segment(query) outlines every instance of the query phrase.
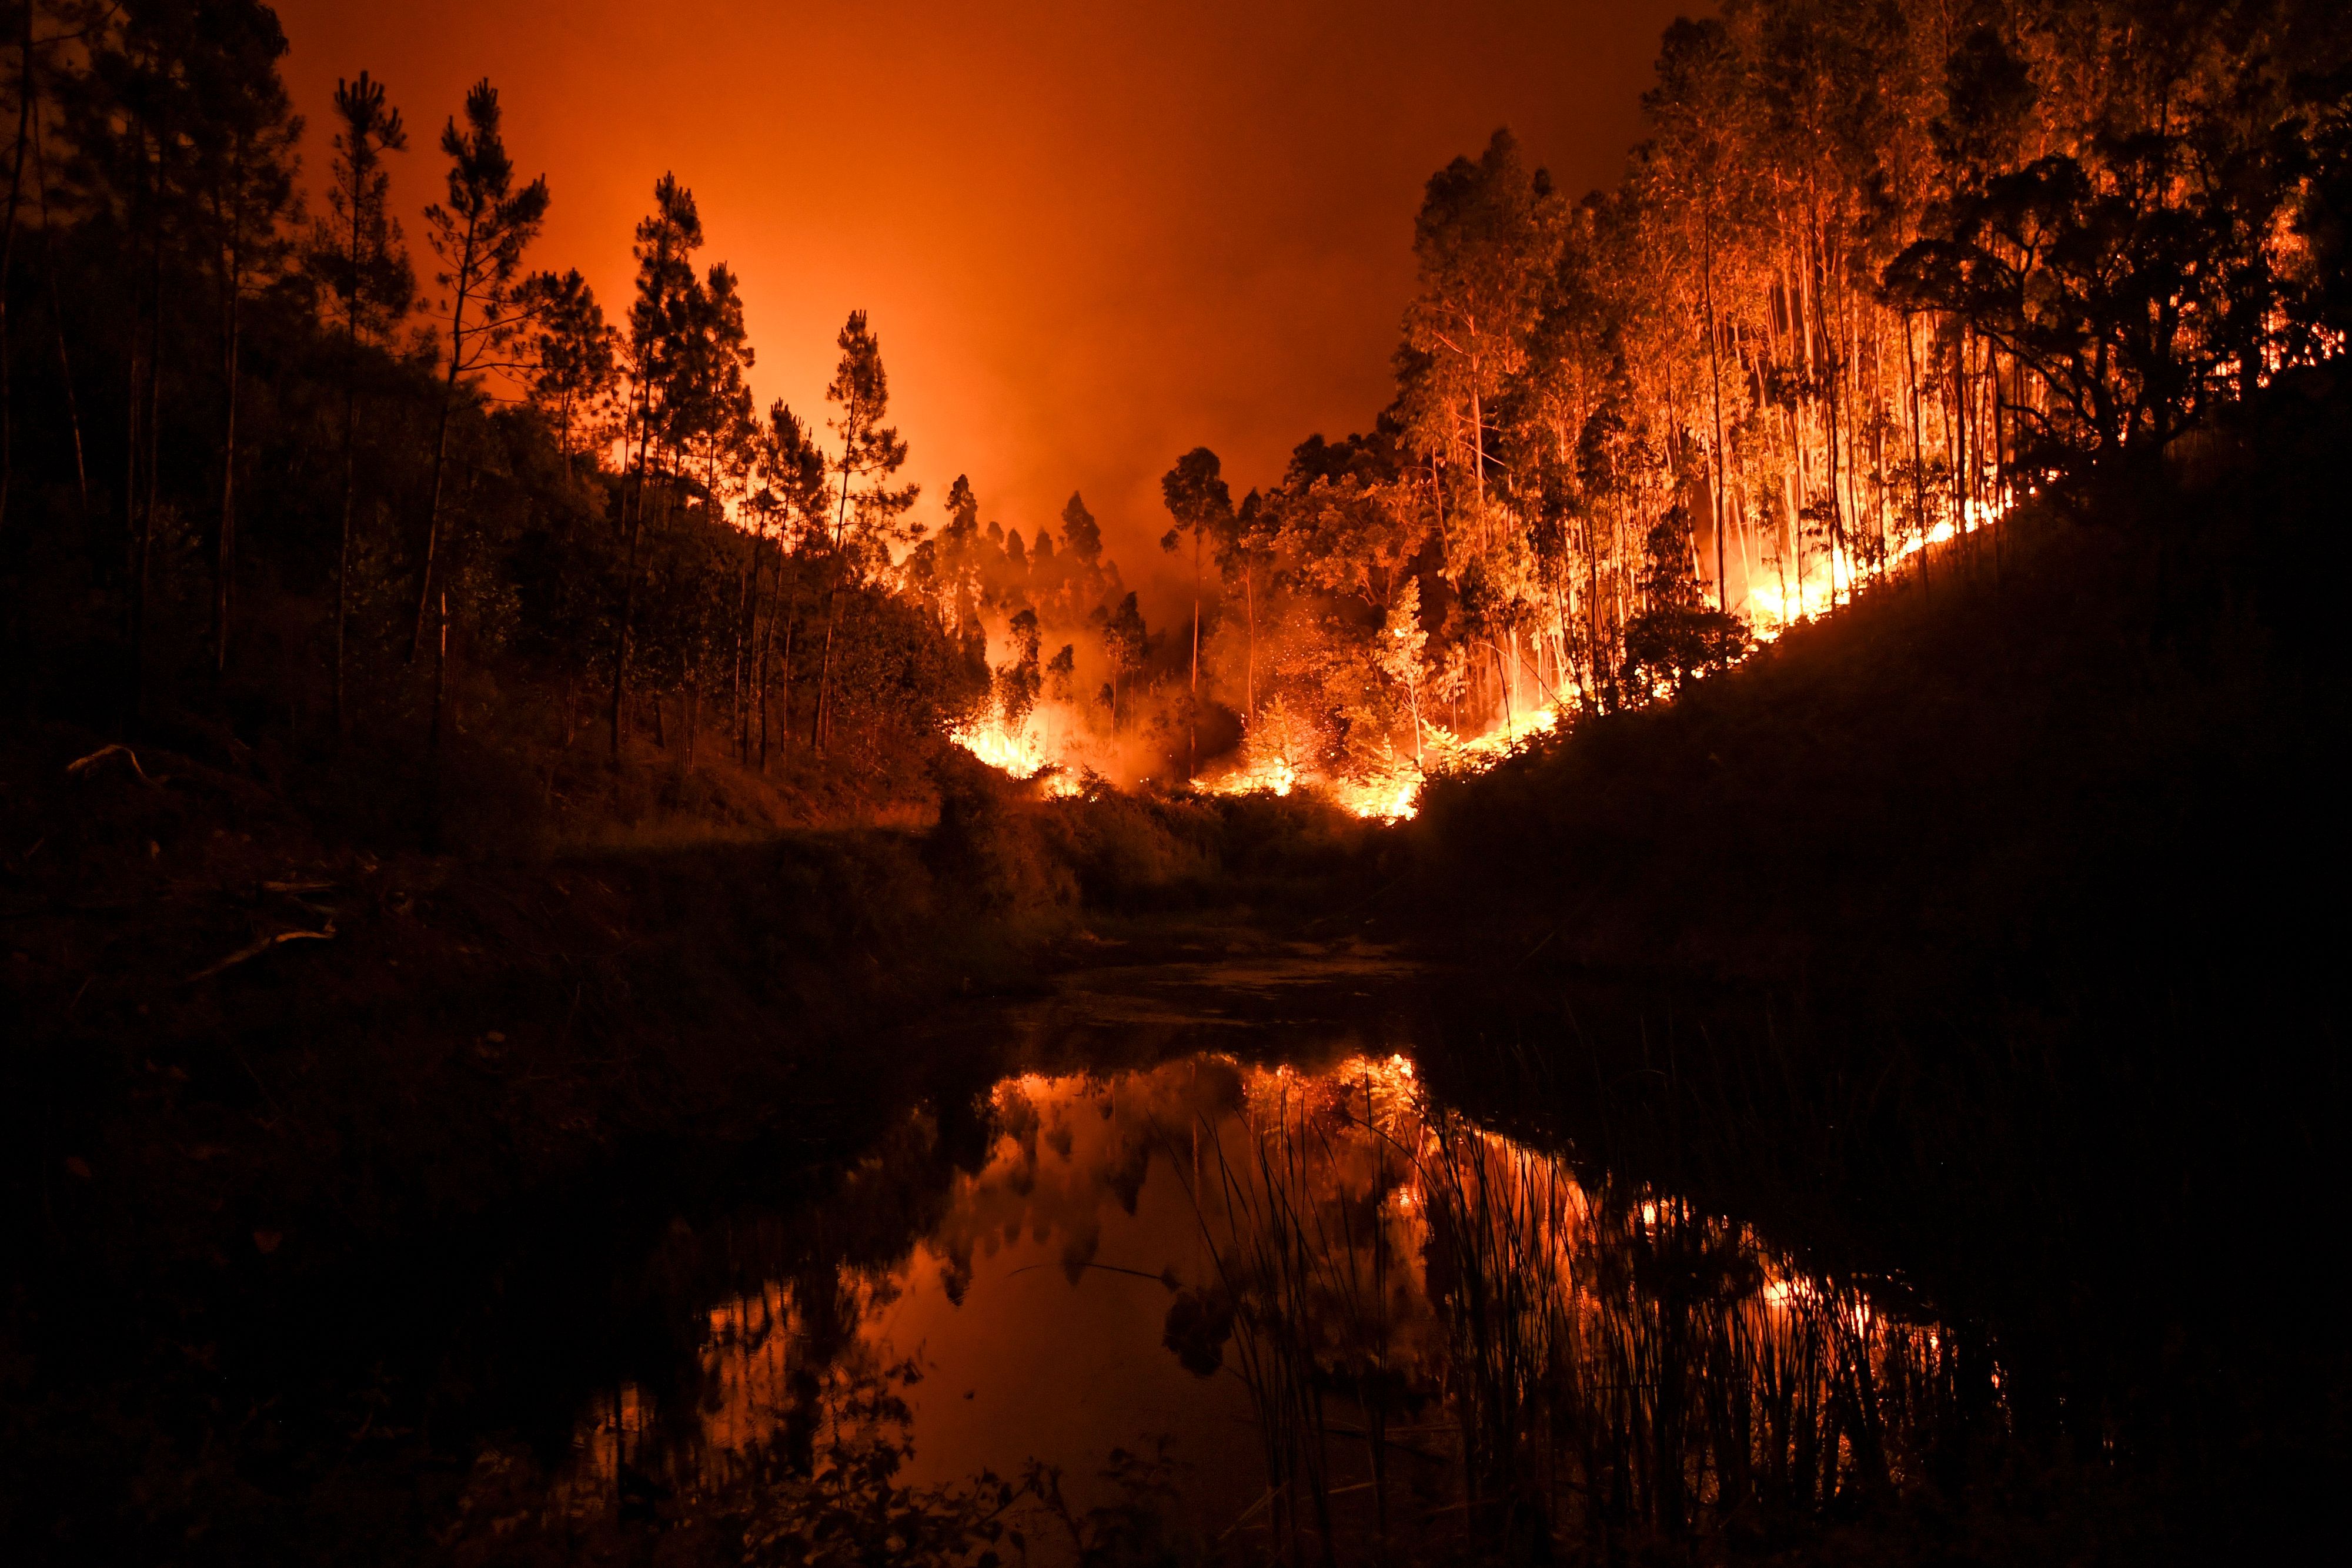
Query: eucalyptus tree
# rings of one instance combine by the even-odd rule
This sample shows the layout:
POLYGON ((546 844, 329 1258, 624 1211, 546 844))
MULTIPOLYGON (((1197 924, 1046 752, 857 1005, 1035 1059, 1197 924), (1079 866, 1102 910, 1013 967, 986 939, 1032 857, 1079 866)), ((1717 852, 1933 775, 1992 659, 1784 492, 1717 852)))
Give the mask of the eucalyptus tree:
POLYGON ((1739 60, 1728 31, 1720 20, 1680 18, 1666 29, 1657 67, 1658 83, 1643 98, 1644 108, 1660 131, 1654 162, 1672 199, 1696 230, 1708 372, 1712 440, 1709 451, 1710 517, 1719 610, 1729 611, 1723 490, 1727 468, 1720 336, 1716 297, 1716 257, 1736 148, 1739 60))
POLYGON ((1204 540, 1213 542, 1221 552, 1234 532, 1235 514, 1228 486, 1222 477, 1220 459, 1208 447, 1198 447, 1181 456, 1161 480, 1162 498, 1174 524, 1160 539, 1163 550, 1173 553, 1187 538, 1191 547, 1192 619, 1188 727, 1188 777, 1198 770, 1198 716, 1201 632, 1201 570, 1204 540))
POLYGON ((1116 734, 1118 727, 1121 678, 1129 679, 1143 667, 1149 639, 1136 593, 1129 591, 1114 606, 1098 606, 1092 618, 1105 650, 1112 679, 1103 688, 1102 695, 1110 711, 1112 732, 1116 734))
POLYGON ((1454 488, 1466 491, 1479 549, 1485 548, 1492 527, 1486 514, 1494 432, 1490 405, 1506 381, 1520 367, 1526 333, 1535 318, 1553 240, 1557 207, 1548 173, 1527 172, 1516 141, 1507 131, 1497 131, 1477 161, 1458 157, 1429 180, 1413 234, 1420 284, 1405 312, 1406 373, 1399 402, 1415 450, 1455 477, 1454 488))
POLYGON ((411 660, 421 649, 434 594, 436 559, 441 532, 451 419, 464 378, 505 365, 492 357, 514 341, 528 319, 517 298, 524 254, 541 228, 551 199, 543 174, 517 189, 514 167, 504 145, 499 94, 486 78, 467 90, 463 130, 454 116, 446 123, 440 145, 448 161, 446 201, 425 208, 428 242, 444 268, 436 277, 446 293, 440 306, 449 327, 437 422, 411 660))
POLYGON ((1255 488, 1247 494, 1234 514, 1232 525, 1221 539, 1216 560, 1227 582, 1238 580, 1243 591, 1244 640, 1243 725, 1245 733, 1254 721, 1256 709, 1257 630, 1259 592, 1276 561, 1276 550, 1281 527, 1281 512, 1255 488))
POLYGON ((1060 515, 1066 547, 1081 561, 1091 565, 1100 559, 1102 548, 1099 523, 1085 504, 1081 493, 1074 491, 1060 515))
POLYGON ((1045 679, 1041 664, 1041 626, 1034 609, 1024 609, 1011 618, 1007 630, 1013 659, 996 672, 995 685, 1006 731, 1015 737, 1022 732, 1041 695, 1045 679))

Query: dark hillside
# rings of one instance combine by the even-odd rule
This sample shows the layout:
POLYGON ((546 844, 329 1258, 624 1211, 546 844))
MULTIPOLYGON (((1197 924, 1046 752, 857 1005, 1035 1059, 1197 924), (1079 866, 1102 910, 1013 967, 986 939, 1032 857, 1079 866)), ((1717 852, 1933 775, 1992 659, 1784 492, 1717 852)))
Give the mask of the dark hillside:
POLYGON ((2172 1522, 2213 1542, 2298 1527, 2329 1455, 2347 1451, 2344 1349, 2282 1304, 2324 1299, 2328 1251, 2310 1228, 2346 1196, 2333 1148, 2345 1109, 2339 893, 2347 687, 2337 596, 2347 553, 2336 473, 2352 423, 2342 390, 2314 375, 2174 448, 2163 484, 2074 483, 2024 509, 1990 542, 1939 551, 1928 568, 1788 637, 1670 706, 1600 720, 1482 777, 1433 789, 1414 833, 1413 916, 1480 964, 1451 1069, 1524 1098, 1532 1077, 1548 1117, 1584 1142, 1814 1241, 1849 1264, 1899 1273, 1951 1320, 1985 1322, 2004 1358, 2018 1418, 2077 1455, 2114 1453, 2158 1487, 2172 1522))
MULTIPOLYGON (((478 787, 453 822, 511 812, 508 842, 468 832, 466 853, 424 854, 399 831, 373 841, 310 790, 366 794, 366 780, 278 760, 193 721, 157 716, 128 749, 79 728, 33 721, 0 754, 8 840, 1 855, 0 1240, 11 1260, 0 1316, 0 1536, 64 1561, 344 1561, 362 1535, 392 1560, 431 1560, 428 1542, 482 1431, 532 1406, 530 1378, 578 1375, 566 1348, 614 1327, 610 1271, 656 1249, 678 1214, 747 1190, 807 1193, 928 1094, 959 1105, 1002 1066, 984 1052, 926 1048, 919 1026, 961 1003, 1024 992, 1055 963, 1123 952, 1128 913, 1230 922, 1230 900, 1315 899, 1360 826, 1309 800, 1039 800, 954 748, 939 747, 896 804, 931 802, 929 825, 786 831, 727 815, 732 801, 772 811, 792 796, 725 762, 625 773, 549 748, 587 802, 566 813, 513 784, 499 755, 457 755, 478 787)), ((872 776, 841 779, 838 799, 873 813, 872 776)), ((396 778, 378 798, 414 799, 396 778)))
POLYGON ((2073 490, 2031 505, 1993 539, 1969 540, 1830 618, 1800 627, 1732 673, 1698 683, 1679 703, 1612 717, 1482 776, 1432 788, 1419 833, 1436 897, 1550 938, 1547 951, 1591 965, 1838 990, 1906 1015, 2068 1007, 2077 988, 2123 984, 2156 994, 2307 959, 2327 928, 2289 894, 2342 837, 2336 752, 2346 711, 2340 613, 2330 603, 2347 561, 2339 495, 2326 478, 2351 429, 2342 402, 2280 398, 2248 426, 2197 438, 2180 488, 2158 494, 2073 490))

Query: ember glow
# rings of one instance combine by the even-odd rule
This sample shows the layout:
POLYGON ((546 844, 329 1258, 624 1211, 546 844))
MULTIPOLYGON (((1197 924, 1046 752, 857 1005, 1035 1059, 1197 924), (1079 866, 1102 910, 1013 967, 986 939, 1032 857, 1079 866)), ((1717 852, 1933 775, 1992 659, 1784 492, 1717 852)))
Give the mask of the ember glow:
POLYGON ((671 8, 580 0, 555 25, 536 0, 419 0, 402 7, 282 0, 289 88, 312 125, 310 166, 320 169, 335 82, 364 66, 392 87, 418 145, 392 170, 405 222, 439 193, 426 146, 471 81, 486 74, 503 89, 517 161, 555 186, 545 241, 610 303, 630 289, 629 228, 653 180, 671 169, 701 197, 713 254, 735 264, 762 349, 752 379, 759 401, 820 408, 831 337, 850 308, 867 308, 908 361, 893 385, 924 495, 940 497, 960 471, 988 477, 1024 536, 1081 488, 1103 517, 1109 548, 1139 562, 1160 530, 1156 477, 1170 454, 1201 439, 1253 470, 1279 468, 1297 428, 1339 424, 1383 396, 1396 298, 1411 280, 1397 219, 1464 128, 1513 123, 1577 190, 1608 180, 1640 128, 1635 89, 1676 6, 1666 0, 1485 5, 1439 26, 1390 5, 1346 14, 1346 68, 1331 55, 1332 10, 1218 0, 1186 5, 1181 26, 1153 9, 1050 4, 1008 8, 891 0, 877 7, 780 9, 729 0, 671 8))

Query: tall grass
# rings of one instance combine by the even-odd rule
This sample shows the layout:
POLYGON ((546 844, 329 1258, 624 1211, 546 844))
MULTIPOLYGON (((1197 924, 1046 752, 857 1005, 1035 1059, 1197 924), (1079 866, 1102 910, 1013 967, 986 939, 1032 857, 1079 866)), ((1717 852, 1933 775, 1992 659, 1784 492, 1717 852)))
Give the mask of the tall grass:
POLYGON ((1578 1171, 1567 1155, 1515 1143, 1422 1097, 1361 1080, 1322 1082, 1261 1072, 1238 1121, 1201 1124, 1193 1197, 1265 1450, 1269 1542, 1285 1562, 1328 1562, 1445 1539, 1496 1561, 1538 1561, 1580 1549, 1606 1561, 1654 1550, 1706 1554, 1734 1542, 1794 1541, 1927 1485, 1969 1412, 1998 1402, 1996 1372, 1938 1326, 1903 1321, 1852 1281, 1812 1277, 1769 1250, 1750 1229, 1675 1197, 1578 1171), (1361 1461, 1342 1463, 1340 1439, 1360 1437, 1361 1461), (1401 1499, 1393 1458, 1402 1451, 1411 1479, 1401 1499))

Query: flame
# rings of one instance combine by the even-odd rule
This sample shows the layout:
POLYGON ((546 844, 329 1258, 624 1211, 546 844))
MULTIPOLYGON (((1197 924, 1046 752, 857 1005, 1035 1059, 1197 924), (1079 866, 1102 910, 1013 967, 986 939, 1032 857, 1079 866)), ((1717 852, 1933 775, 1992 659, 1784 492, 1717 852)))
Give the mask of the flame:
POLYGON ((1206 779, 1194 780, 1194 788, 1202 792, 1217 795, 1240 795, 1262 792, 1286 798, 1300 781, 1301 774, 1286 759, 1276 758, 1248 768, 1238 768, 1206 779))
POLYGON ((1478 735, 1464 738, 1438 725, 1423 723, 1422 761, 1394 756, 1362 777, 1336 776, 1304 769, 1285 758, 1273 758, 1192 781, 1194 789, 1211 795, 1237 795, 1263 792, 1285 798, 1301 784, 1312 788, 1357 817, 1393 823, 1417 815, 1419 792, 1425 779, 1435 772, 1481 772, 1532 738, 1553 732, 1560 723, 1559 711, 1549 706, 1522 712, 1478 735))
MULTIPOLYGON (((1518 711, 1480 733, 1465 737, 1424 720, 1417 757, 1391 756, 1367 771, 1353 776, 1326 771, 1301 758, 1272 755, 1190 782, 1202 795, 1234 796, 1262 793, 1283 799, 1302 789, 1313 789, 1360 819, 1394 823, 1416 817, 1421 787, 1432 775, 1484 772, 1530 742, 1559 731, 1565 716, 1557 706, 1518 711)), ((1968 499, 1957 522, 1948 519, 1889 549, 1874 573, 1848 549, 1832 547, 1824 564, 1809 569, 1801 587, 1776 582, 1757 583, 1749 591, 1746 611, 1759 644, 1772 642, 1790 626, 1832 611, 1872 575, 1889 579, 1920 552, 1990 528, 2006 518, 2033 488, 1994 486, 1989 500, 1968 499)), ((1076 770, 1050 754, 1032 722, 1012 730, 999 713, 953 730, 950 738, 983 761, 1024 780, 1055 768, 1047 787, 1057 796, 1080 793, 1076 770)), ((1652 694, 1663 700, 1668 695, 1663 687, 1652 694)))
POLYGON ((1439 760, 1432 771, 1480 771, 1507 757, 1535 737, 1555 732, 1560 720, 1557 708, 1546 706, 1514 714, 1505 722, 1468 739, 1458 738, 1447 730, 1433 725, 1424 725, 1424 749, 1438 752, 1439 760))
MULTIPOLYGON (((1851 601, 1855 585, 1866 576, 1850 551, 1832 547, 1825 578, 1818 567, 1807 571, 1802 587, 1768 581, 1750 588, 1747 613, 1759 643, 1769 643, 1794 622, 1827 612, 1842 600, 1851 601)), ((2007 518, 2022 497, 2015 488, 1998 485, 1996 479, 1990 499, 1968 498, 1962 507, 1960 521, 1940 520, 1922 537, 1910 538, 1890 547, 1876 574, 1883 578, 1895 577, 1901 567, 1926 549, 1943 545, 1965 534, 1977 534, 2007 518)))
POLYGON ((1359 817, 1393 821, 1414 815, 1419 779, 1399 779, 1382 777, 1367 779, 1347 779, 1304 772, 1287 761, 1279 758, 1193 780, 1193 788, 1202 793, 1228 796, 1265 793, 1285 798, 1304 783, 1359 817))
POLYGON ((1047 755, 1045 744, 1033 727, 1025 725, 1016 731, 1008 729, 1000 715, 956 727, 948 738, 982 761, 1019 779, 1028 779, 1054 768, 1046 786, 1050 792, 1060 797, 1078 794, 1081 786, 1067 768, 1047 755))

